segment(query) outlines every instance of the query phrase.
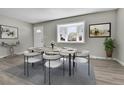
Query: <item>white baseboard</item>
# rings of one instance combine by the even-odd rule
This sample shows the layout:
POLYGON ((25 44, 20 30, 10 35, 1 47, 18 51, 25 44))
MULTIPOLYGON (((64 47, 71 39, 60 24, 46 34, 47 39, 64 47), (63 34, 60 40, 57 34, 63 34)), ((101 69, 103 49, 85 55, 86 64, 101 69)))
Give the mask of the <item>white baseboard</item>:
POLYGON ((113 60, 117 62, 123 66, 124 66, 124 62, 116 58, 112 58, 104 57, 92 56, 91 54, 91 58, 96 59, 109 60, 113 60))
POLYGON ((114 58, 114 60, 121 64, 123 66, 124 66, 124 62, 116 58, 114 58))
POLYGON ((106 57, 95 56, 91 55, 90 58, 97 59, 110 60, 114 60, 114 58, 110 58, 106 57))
POLYGON ((3 56, 0 56, 0 58, 3 58, 9 56, 7 55, 3 56))
MULTIPOLYGON (((19 55, 23 54, 23 52, 19 52, 14 54, 19 55)), ((0 58, 3 58, 8 56, 10 55, 3 55, 5 56, 0 56, 0 58)))
MULTIPOLYGON (((116 58, 112 58, 104 57, 95 56, 91 55, 90 58, 95 59, 110 60, 112 60, 116 61, 123 66, 124 66, 124 62, 116 58)), ((22 52, 20 52, 15 54, 20 55, 24 53, 22 52)), ((9 56, 7 55, 5 56, 0 56, 0 58, 3 58, 9 56)))

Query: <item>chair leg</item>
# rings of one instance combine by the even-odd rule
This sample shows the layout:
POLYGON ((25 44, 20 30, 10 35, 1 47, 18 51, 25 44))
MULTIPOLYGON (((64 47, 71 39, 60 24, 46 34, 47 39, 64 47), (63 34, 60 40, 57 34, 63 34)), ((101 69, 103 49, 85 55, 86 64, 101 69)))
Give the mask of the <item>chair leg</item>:
POLYGON ((44 84, 46 84, 46 67, 44 65, 44 84))
POLYGON ((34 63, 32 63, 32 69, 34 67, 34 63))
POLYGON ((74 74, 74 70, 75 68, 74 63, 76 62, 73 62, 73 76, 74 74))
POLYGON ((41 59, 42 59, 40 63, 42 65, 43 62, 44 64, 43 53, 42 51, 41 55, 41 59))
POLYGON ((24 75, 26 75, 25 68, 26 65, 24 61, 24 75))
POLYGON ((26 75, 26 67, 25 56, 24 57, 24 75, 26 75))
POLYGON ((64 64, 64 56, 63 58, 63 77, 65 75, 65 71, 64 64))
POLYGON ((29 66, 28 68, 29 63, 27 61, 27 78, 29 75, 29 66))
POLYGON ((27 78, 29 75, 29 71, 28 64, 29 66, 28 60, 28 56, 27 59, 27 63, 26 61, 27 65, 27 78))
POLYGON ((75 67, 75 61, 74 63, 75 55, 74 53, 73 58, 73 67, 75 67))
POLYGON ((90 68, 90 56, 88 54, 88 75, 90 76, 91 73, 90 68))
POLYGON ((49 62, 49 85, 51 85, 50 76, 50 59, 49 62))
POLYGON ((78 63, 75 63, 74 61, 75 66, 73 68, 73 75, 75 75, 75 73, 77 70, 78 63))
POLYGON ((73 55, 73 76, 74 74, 75 65, 74 58, 75 60, 75 55, 73 55))
POLYGON ((44 72, 45 69, 45 65, 44 67, 45 63, 45 60, 43 58, 42 62, 43 61, 42 65, 43 69, 44 72))

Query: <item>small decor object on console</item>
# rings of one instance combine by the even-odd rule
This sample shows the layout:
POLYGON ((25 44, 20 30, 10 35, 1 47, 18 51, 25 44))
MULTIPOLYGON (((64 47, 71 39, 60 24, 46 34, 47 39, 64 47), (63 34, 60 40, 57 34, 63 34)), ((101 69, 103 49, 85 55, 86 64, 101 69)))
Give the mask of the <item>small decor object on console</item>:
POLYGON ((91 38, 95 38, 106 37, 110 37, 111 35, 111 23, 101 23, 97 24, 90 24, 89 27, 89 37, 91 38))
POLYGON ((13 39, 18 38, 18 28, 16 27, 3 25, 0 25, 0 39, 13 39))
POLYGON ((54 49, 55 43, 55 41, 51 41, 51 45, 52 49, 54 49))

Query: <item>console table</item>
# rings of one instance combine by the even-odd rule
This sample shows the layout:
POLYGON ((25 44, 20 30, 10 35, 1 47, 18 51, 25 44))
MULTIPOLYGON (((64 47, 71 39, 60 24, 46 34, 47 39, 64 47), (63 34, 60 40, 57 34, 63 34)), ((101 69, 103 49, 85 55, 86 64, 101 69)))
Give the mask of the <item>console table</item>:
POLYGON ((21 43, 18 41, 13 43, 2 42, 1 45, 1 46, 9 48, 10 55, 13 56, 14 54, 14 47, 18 45, 19 44, 21 43))

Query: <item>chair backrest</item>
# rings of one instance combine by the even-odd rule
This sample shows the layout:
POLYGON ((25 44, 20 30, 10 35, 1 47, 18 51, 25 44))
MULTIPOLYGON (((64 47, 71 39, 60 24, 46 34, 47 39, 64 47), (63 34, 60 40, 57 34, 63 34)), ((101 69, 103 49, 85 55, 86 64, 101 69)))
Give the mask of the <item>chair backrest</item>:
POLYGON ((90 53, 88 50, 84 50, 80 51, 78 49, 78 52, 76 54, 77 57, 85 57, 91 54, 90 53))
POLYGON ((37 56, 41 54, 37 52, 24 51, 24 56, 37 56))
POLYGON ((27 49, 29 50, 27 51, 32 52, 37 52, 41 51, 41 47, 31 47, 27 49))
POLYGON ((43 56, 44 59, 49 60, 58 60, 60 57, 60 55, 50 55, 52 54, 49 55, 44 53, 43 56))
POLYGON ((69 52, 68 54, 66 49, 65 51, 64 49, 60 51, 60 55, 63 56, 69 56, 69 52))
POLYGON ((45 54, 54 55, 59 55, 59 48, 57 48, 57 47, 53 49, 49 47, 45 47, 44 50, 45 54))

